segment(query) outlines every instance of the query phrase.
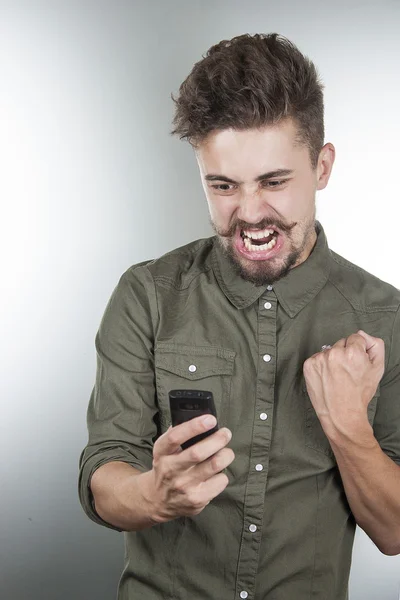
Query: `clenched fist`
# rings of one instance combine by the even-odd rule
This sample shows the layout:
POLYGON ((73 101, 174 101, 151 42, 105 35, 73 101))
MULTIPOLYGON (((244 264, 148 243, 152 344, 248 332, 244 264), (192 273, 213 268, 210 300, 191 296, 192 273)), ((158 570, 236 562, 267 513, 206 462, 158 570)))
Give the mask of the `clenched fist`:
POLYGON ((324 350, 313 355, 304 362, 303 371, 309 396, 323 428, 328 437, 336 432, 349 436, 353 435, 361 429, 369 426, 367 415, 368 404, 374 395, 384 372, 384 365, 385 349, 383 340, 369 335, 360 329, 358 332, 338 341, 329 349, 324 350))

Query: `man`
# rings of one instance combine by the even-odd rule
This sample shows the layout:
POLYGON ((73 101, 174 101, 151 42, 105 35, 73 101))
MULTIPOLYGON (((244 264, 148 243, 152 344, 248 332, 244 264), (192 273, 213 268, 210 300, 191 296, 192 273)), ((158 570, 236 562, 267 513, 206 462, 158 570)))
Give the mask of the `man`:
MULTIPOLYGON (((327 185, 334 160, 334 146, 324 142, 322 87, 313 64, 282 36, 270 35, 240 36, 212 47, 179 88, 173 132, 193 144, 216 235, 174 250, 161 258, 132 266, 122 276, 108 304, 96 338, 98 369, 88 413, 89 442, 81 457, 80 498, 86 513, 96 522, 126 533, 126 563, 119 586, 119 599, 170 599, 343 600, 348 597, 348 581, 355 524, 359 524, 385 555, 400 554, 400 291, 330 251, 322 226, 315 218, 315 194, 327 185), (215 426, 215 419, 201 417, 170 429, 168 391, 179 388, 212 391, 216 403, 219 431, 183 451, 181 443, 215 426)), ((351 225, 343 218, 344 232, 351 233, 351 225)))

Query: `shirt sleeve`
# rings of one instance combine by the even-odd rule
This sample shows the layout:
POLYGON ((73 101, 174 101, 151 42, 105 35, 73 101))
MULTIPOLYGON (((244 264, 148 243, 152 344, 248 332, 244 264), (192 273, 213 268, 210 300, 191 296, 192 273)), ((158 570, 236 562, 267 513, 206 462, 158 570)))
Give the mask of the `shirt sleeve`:
POLYGON ((88 443, 81 455, 79 463, 79 498, 85 513, 95 522, 115 530, 122 530, 103 521, 95 511, 90 485, 92 475, 97 468, 110 461, 123 461, 142 471, 151 470, 153 442, 157 435, 157 409, 154 368, 154 332, 150 295, 155 299, 154 286, 149 270, 142 264, 132 267, 122 275, 108 302, 95 339, 95 346, 97 354, 97 364, 95 384, 91 394, 87 415, 88 443))
POLYGON ((398 308, 394 321, 387 368, 380 383, 380 396, 378 400, 377 409, 373 426, 374 434, 378 441, 383 451, 395 462, 400 465, 400 313, 398 308))

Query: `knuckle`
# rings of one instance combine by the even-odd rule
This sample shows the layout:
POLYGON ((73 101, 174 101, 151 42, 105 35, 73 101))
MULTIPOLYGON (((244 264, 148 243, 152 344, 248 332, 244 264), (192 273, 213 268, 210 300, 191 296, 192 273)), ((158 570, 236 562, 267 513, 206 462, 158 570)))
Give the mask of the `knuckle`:
POLYGON ((232 449, 228 448, 223 448, 211 458, 211 462, 212 468, 215 472, 221 471, 231 463, 235 459, 235 455, 232 449))
POLYGON ((191 507, 196 510, 202 509, 204 505, 199 496, 198 492, 194 490, 190 490, 187 494, 187 500, 191 507))
POLYGON ((230 430, 226 428, 222 428, 224 429, 219 430, 218 435, 219 433, 219 437, 223 443, 225 447, 225 445, 230 442, 232 436, 230 430))
POLYGON ((179 434, 180 433, 176 432, 175 428, 173 428, 168 432, 167 432, 169 440, 168 440, 170 444, 175 445, 173 446, 180 444, 179 434))
POLYGON ((229 479, 227 475, 225 473, 221 473, 221 491, 226 488, 229 483, 229 479))
POLYGON ((363 359, 364 359, 365 355, 365 352, 359 348, 353 347, 351 347, 348 352, 347 357, 350 361, 354 362, 358 362, 363 359))
POLYGON ((199 448, 197 444, 195 444, 191 447, 190 452, 190 458, 192 461, 197 463, 202 461, 203 459, 201 448, 199 448))
POLYGON ((174 470, 170 464, 166 463, 163 470, 163 477, 165 481, 170 482, 174 479, 175 475, 175 474, 174 470))
POLYGON ((164 462, 164 457, 163 455, 153 454, 153 468, 160 471, 163 470, 165 461, 164 462))
POLYGON ((322 353, 321 358, 322 359, 324 359, 326 356, 329 361, 337 361, 341 353, 341 350, 338 348, 334 348, 334 347, 328 350, 330 351, 322 353))
POLYGON ((186 483, 183 479, 179 478, 175 480, 173 484, 173 490, 179 494, 182 495, 187 494, 187 488, 186 483))
POLYGON ((211 459, 211 466, 213 471, 217 472, 222 470, 225 466, 225 464, 224 455, 219 453, 219 454, 214 455, 211 459))
POLYGON ((229 460, 228 464, 231 464, 235 458, 235 454, 233 450, 232 449, 228 449, 229 451, 229 455, 228 453, 229 460))
POLYGON ((171 481, 174 475, 174 471, 172 466, 168 460, 166 460, 166 457, 160 457, 155 461, 153 461, 153 466, 156 471, 157 469, 162 476, 162 478, 166 481, 171 481))
POLYGON ((162 436, 156 440, 153 447, 153 463, 156 459, 157 461, 161 455, 162 457, 161 446, 160 441, 162 436))
POLYGON ((321 367, 327 358, 332 358, 328 352, 322 352, 314 357, 312 365, 310 365, 309 374, 312 377, 313 373, 318 372, 321 367))

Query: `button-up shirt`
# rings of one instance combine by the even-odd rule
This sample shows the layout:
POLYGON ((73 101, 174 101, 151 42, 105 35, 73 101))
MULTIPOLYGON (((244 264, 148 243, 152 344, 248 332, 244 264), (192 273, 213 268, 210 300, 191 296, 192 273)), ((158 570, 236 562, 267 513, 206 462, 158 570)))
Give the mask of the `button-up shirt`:
POLYGON ((96 337, 97 373, 88 411, 89 440, 80 460, 80 498, 87 515, 96 522, 112 528, 95 513, 89 480, 96 469, 109 461, 123 461, 144 472, 152 467, 153 442, 171 425, 168 391, 181 388, 212 391, 220 425, 232 430, 231 446, 236 458, 226 470, 230 485, 196 516, 179 518, 136 532, 126 532, 126 563, 119 585, 119 599, 170 600, 281 600, 296 599, 345 600, 348 596, 348 582, 355 525, 334 455, 308 395, 302 368, 307 357, 361 329, 385 341, 385 373, 368 407, 368 418, 382 450, 400 466, 400 291, 339 256, 329 248, 323 227, 316 221, 317 242, 308 258, 271 286, 256 286, 240 277, 222 251, 216 237, 199 240, 171 252, 158 259, 134 265, 122 275, 109 300, 96 337))

